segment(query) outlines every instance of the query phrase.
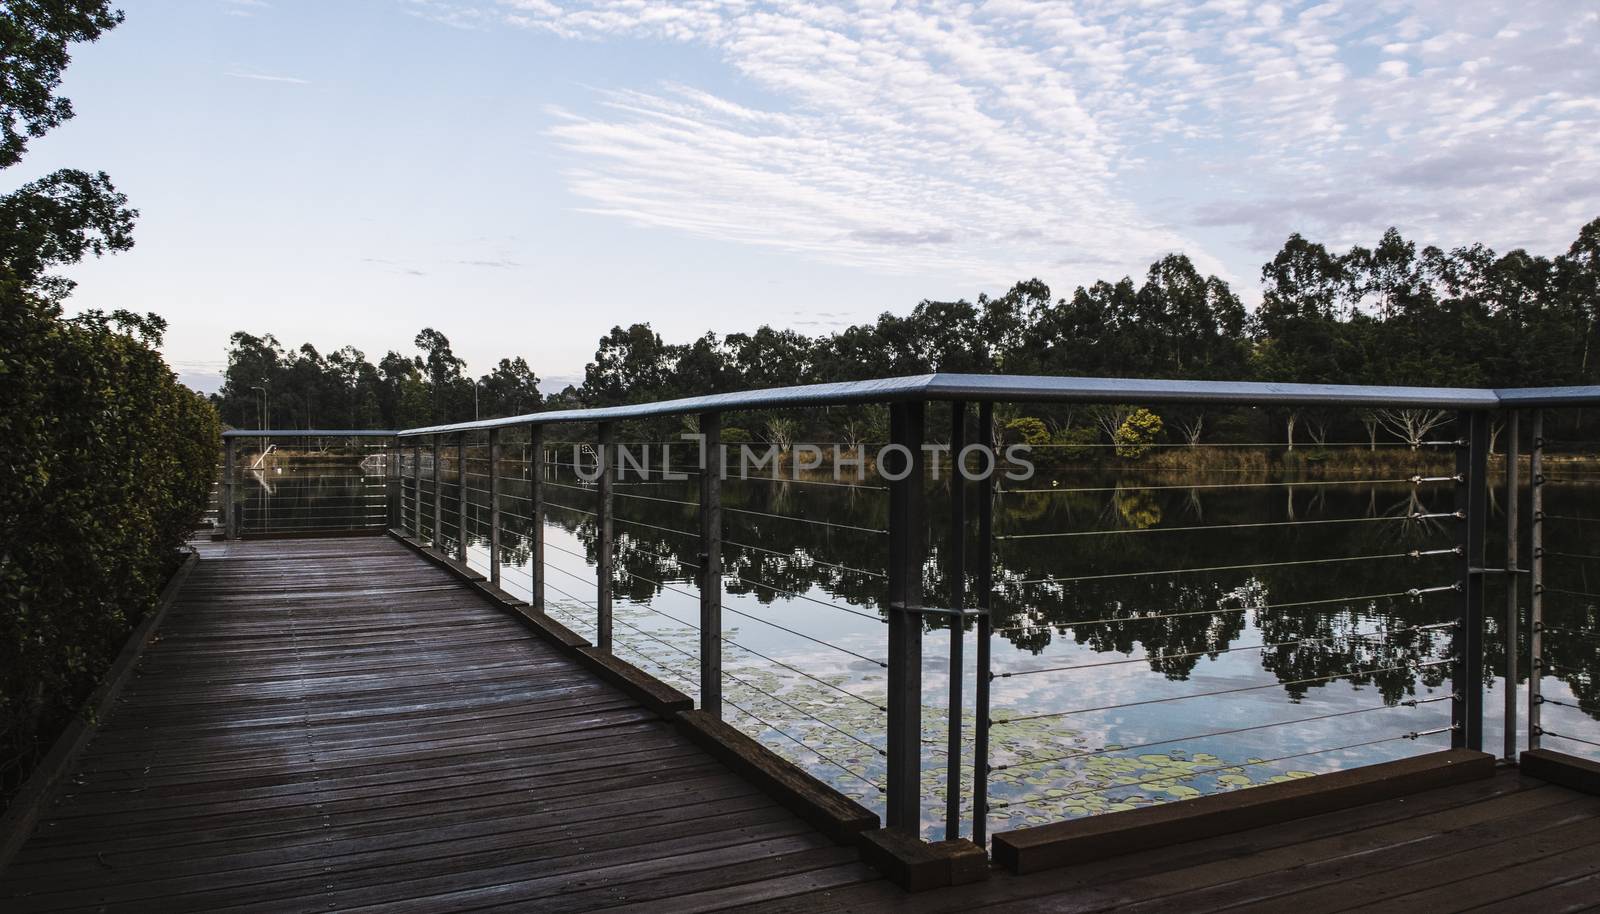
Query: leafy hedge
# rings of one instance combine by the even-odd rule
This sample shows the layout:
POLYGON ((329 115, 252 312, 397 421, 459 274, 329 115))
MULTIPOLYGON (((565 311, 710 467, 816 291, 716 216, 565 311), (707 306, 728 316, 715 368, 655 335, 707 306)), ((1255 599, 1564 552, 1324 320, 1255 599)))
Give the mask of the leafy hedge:
POLYGON ((16 283, 0 279, 0 689, 0 795, 9 798, 115 659, 134 625, 152 608, 168 576, 182 560, 180 549, 206 508, 220 448, 220 429, 215 411, 202 396, 179 384, 156 350, 165 324, 157 317, 90 312, 76 319, 63 319, 56 308, 16 283))

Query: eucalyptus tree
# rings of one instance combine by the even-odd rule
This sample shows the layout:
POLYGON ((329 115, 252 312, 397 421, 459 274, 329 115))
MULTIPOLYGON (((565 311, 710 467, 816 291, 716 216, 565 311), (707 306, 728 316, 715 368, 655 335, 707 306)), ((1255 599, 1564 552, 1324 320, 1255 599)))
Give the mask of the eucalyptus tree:
MULTIPOLYGON (((0 198, 0 261, 9 279, 38 296, 38 305, 54 317, 54 305, 72 289, 73 282, 48 273, 53 268, 132 248, 132 229, 137 213, 104 173, 64 168, 24 183, 0 198)), ((0 7, 0 128, 0 171, 19 165, 31 139, 38 138, 75 115, 70 100, 57 94, 72 44, 97 40, 103 33, 121 23, 123 16, 103 0, 14 0, 0 7)))
POLYGON ((478 381, 481 399, 479 411, 484 418, 522 415, 537 410, 543 401, 539 388, 540 380, 521 356, 508 359, 502 358, 494 369, 478 381))

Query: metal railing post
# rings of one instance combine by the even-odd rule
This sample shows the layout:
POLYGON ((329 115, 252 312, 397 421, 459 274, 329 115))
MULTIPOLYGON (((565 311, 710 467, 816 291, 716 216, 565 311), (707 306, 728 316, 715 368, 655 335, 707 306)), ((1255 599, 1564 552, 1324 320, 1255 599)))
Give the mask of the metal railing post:
POLYGON ((965 445, 967 408, 965 401, 955 401, 951 403, 950 466, 950 533, 947 545, 950 617, 948 729, 946 767, 947 789, 945 839, 952 840, 960 838, 961 775, 960 771, 963 695, 966 582, 965 545, 966 529, 965 478, 959 459, 965 445))
POLYGON ((542 425, 531 425, 530 429, 529 460, 529 498, 530 602, 533 609, 540 612, 545 610, 545 588, 544 471, 544 431, 542 425))
POLYGON ((1456 510, 1466 516, 1460 527, 1458 542, 1461 591, 1460 613, 1454 641, 1455 662, 1452 747, 1482 751, 1483 702, 1484 548, 1487 507, 1487 483, 1488 417, 1481 409, 1458 413, 1457 426, 1463 436, 1456 449, 1456 510))
POLYGON ((1543 410, 1535 410, 1532 418, 1530 462, 1530 486, 1531 518, 1530 547, 1531 553, 1529 643, 1528 748, 1539 749, 1541 741, 1541 682, 1544 670, 1542 651, 1543 617, 1543 532, 1544 528, 1542 459, 1544 447, 1543 430, 1543 410))
POLYGON ((613 651, 612 623, 613 533, 612 518, 613 514, 612 473, 615 459, 612 453, 614 446, 614 428, 611 422, 601 422, 598 429, 597 526, 596 551, 597 557, 596 646, 606 653, 613 651))
POLYGON ((468 561, 467 545, 469 516, 469 494, 467 482, 467 432, 463 432, 458 435, 456 451, 458 503, 458 538, 457 551, 459 560, 464 567, 468 561))
POLYGON ((386 525, 392 529, 403 528, 403 514, 402 510, 403 500, 402 487, 403 481, 401 459, 401 449, 398 436, 389 442, 385 450, 386 470, 386 525))
POLYGON ((441 546, 442 538, 442 465, 439 435, 435 434, 431 438, 433 512, 432 519, 433 524, 430 539, 430 545, 435 551, 442 552, 441 546))
POLYGON ((1518 678, 1518 658, 1520 647, 1520 571, 1518 566, 1519 514, 1518 494, 1519 484, 1519 412, 1511 409, 1506 416, 1505 535, 1506 602, 1504 624, 1505 657, 1504 680, 1504 761, 1515 762, 1517 758, 1518 678))
POLYGON ((225 438, 224 445, 223 498, 221 508, 221 519, 224 538, 229 539, 236 539, 238 535, 237 510, 235 505, 237 451, 236 438, 225 438))
POLYGON ((880 468, 890 480, 888 604, 888 687, 886 825, 920 833, 922 603, 923 563, 926 551, 924 506, 923 451, 925 404, 921 402, 893 403, 890 408, 891 443, 879 457, 887 465, 880 468))
MULTIPOLYGON (((991 646, 992 621, 993 521, 994 475, 997 465, 982 477, 978 493, 978 554, 980 561, 975 582, 978 610, 976 640, 973 824, 972 841, 987 852, 987 829, 990 728, 991 646)), ((978 440, 993 456, 993 402, 985 401, 978 404, 978 440)))
POLYGON ((488 432, 489 494, 489 555, 488 559, 490 583, 498 588, 500 582, 501 521, 500 504, 500 488, 499 465, 501 457, 500 429, 496 428, 488 432))
POLYGON ((411 532, 415 541, 420 545, 422 541, 422 519, 423 515, 421 458, 422 452, 420 441, 412 446, 413 481, 413 526, 411 532))
POLYGON ((722 596, 723 586, 721 552, 722 536, 721 483, 724 468, 724 460, 721 441, 721 414, 704 412, 699 418, 702 456, 699 501, 700 540, 699 563, 700 618, 700 709, 720 719, 722 715, 722 596))

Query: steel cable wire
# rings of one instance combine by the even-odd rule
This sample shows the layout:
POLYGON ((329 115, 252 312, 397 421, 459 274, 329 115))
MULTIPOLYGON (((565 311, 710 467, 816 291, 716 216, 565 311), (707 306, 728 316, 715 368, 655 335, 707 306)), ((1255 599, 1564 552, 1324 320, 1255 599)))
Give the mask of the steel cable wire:
POLYGON ((1440 630, 1457 627, 1459 623, 1450 622, 1421 626, 1409 626, 1385 631, 1317 636, 1287 641, 1169 654, 1147 654, 1143 656, 1073 665, 1012 671, 992 674, 993 678, 1006 678, 1054 672, 1067 672, 1119 665, 1156 661, 1179 660, 1214 655, 1324 643, 1342 640, 1357 640, 1364 641, 1376 635, 1390 636, 1410 632, 1440 630))
POLYGON ((1039 719, 1051 719, 1079 714, 1111 710, 1247 692, 1273 688, 1320 683, 1405 670, 1417 671, 1458 662, 1454 657, 1412 664, 1411 663, 1287 681, 1278 681, 1257 685, 1141 700, 1123 703, 1079 708, 1065 711, 1044 713, 990 720, 991 727, 1039 719))
POLYGON ((1269 758, 1176 773, 1120 784, 1110 785, 1051 796, 1040 795, 996 802, 991 808, 1004 808, 1038 802, 1042 800, 1058 801, 1077 796, 1170 781, 1177 781, 1214 773, 1236 771, 1251 767, 1270 764, 1334 752, 1346 751, 1401 740, 1413 740, 1454 730, 1452 726, 1425 731, 1414 731, 1404 734, 1269 758))
POLYGON ((854 770, 810 746, 736 703, 724 697, 723 702, 770 730, 797 744, 803 749, 857 779, 873 787, 881 793, 885 792, 885 788, 865 775, 854 770))
POLYGON ((1417 513, 1403 515, 1390 515, 1375 517, 1316 519, 1228 524, 1079 531, 1066 531, 1046 533, 995 535, 994 540, 1021 540, 1179 532, 1212 532, 1222 530, 1232 530, 1378 522, 1389 521, 1416 521, 1429 519, 1460 518, 1455 512, 1417 513))
POLYGON ((1460 553, 1459 546, 1434 550, 1414 550, 1406 552, 1261 563, 1257 563, 1148 571, 1016 580, 1008 583, 1016 585, 1055 584, 1154 576, 1274 568, 1326 564, 1336 564, 1404 558, 1418 559, 1431 556, 1460 553))
POLYGON ((1128 745, 1122 745, 1095 750, 1024 761, 1006 765, 992 766, 991 771, 1013 770, 1058 762, 1122 752, 1133 751, 1180 742, 1195 741, 1298 724, 1311 723, 1372 712, 1397 709, 1402 707, 1413 708, 1426 704, 1454 700, 1453 694, 1425 699, 1415 699, 1399 702, 1393 705, 1382 705, 1311 716, 1271 723, 1247 726, 1128 745))

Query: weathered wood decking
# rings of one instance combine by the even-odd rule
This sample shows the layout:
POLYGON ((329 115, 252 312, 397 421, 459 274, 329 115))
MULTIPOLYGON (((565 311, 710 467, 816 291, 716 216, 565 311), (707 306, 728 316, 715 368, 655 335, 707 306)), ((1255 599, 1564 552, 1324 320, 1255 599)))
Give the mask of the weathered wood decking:
POLYGON ((208 548, 116 708, 76 767, 72 782, 3 878, 0 908, 8 912, 93 908, 181 911, 324 911, 369 906, 386 911, 436 911, 507 905, 553 913, 637 904, 659 912, 725 905, 874 880, 852 848, 838 847, 690 743, 676 728, 589 674, 440 570, 388 538, 256 542, 208 548))
POLYGON ((323 911, 367 907, 388 912, 501 908, 548 912, 611 909, 669 912, 738 908, 811 914, 828 911, 1341 911, 1600 910, 1600 799, 1506 771, 1494 778, 1209 840, 1026 876, 996 872, 990 881, 914 895, 902 892, 695 747, 676 728, 598 680, 442 571, 387 538, 258 542, 209 547, 123 697, 76 768, 70 784, 0 883, 0 910, 323 911))
POLYGON ((884 883, 851 886, 761 905, 760 911, 805 914, 845 911, 894 911, 936 914, 974 911, 1049 914, 1191 912, 1229 911, 1244 914, 1328 914, 1351 911, 1433 914, 1445 912, 1551 912, 1600 910, 1600 798, 1528 778, 1508 769, 1489 779, 1234 834, 1041 873, 1013 876, 999 871, 987 882, 909 896, 884 883))

